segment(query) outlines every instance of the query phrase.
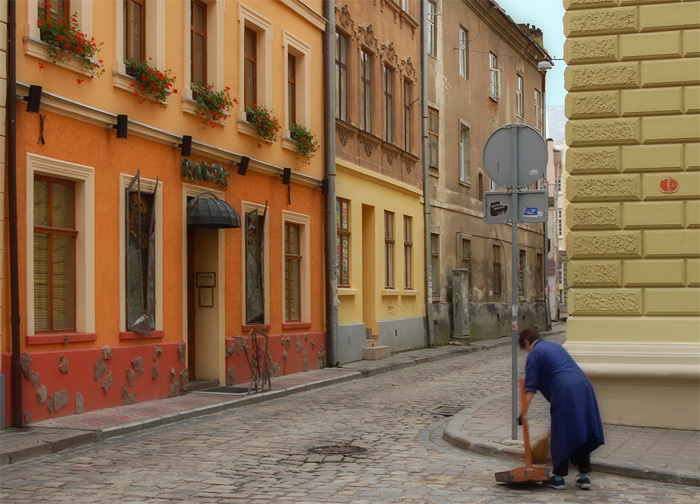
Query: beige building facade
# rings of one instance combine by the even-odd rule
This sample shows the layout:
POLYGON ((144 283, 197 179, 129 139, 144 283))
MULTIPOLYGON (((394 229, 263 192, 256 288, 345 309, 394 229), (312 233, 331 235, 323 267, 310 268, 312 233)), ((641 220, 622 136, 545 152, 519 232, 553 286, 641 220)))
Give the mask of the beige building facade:
POLYGON ((566 103, 568 155, 567 220, 571 230, 566 240, 569 258, 568 350, 593 380, 605 423, 688 429, 700 429, 700 129, 700 1, 566 0, 565 31, 566 86, 569 92, 566 103))

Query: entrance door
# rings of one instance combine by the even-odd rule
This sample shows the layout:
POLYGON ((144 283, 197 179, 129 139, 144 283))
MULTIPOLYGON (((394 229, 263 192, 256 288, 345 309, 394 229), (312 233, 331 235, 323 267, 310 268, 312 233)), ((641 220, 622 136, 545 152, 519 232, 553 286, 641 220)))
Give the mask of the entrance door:
POLYGON ((372 336, 378 336, 378 325, 376 321, 376 292, 378 288, 376 278, 376 263, 375 214, 374 207, 363 204, 362 209, 362 288, 363 310, 363 321, 368 333, 371 331, 372 336))
POLYGON ((194 237, 196 228, 188 226, 187 233, 187 308, 188 312, 187 323, 188 330, 187 333, 187 356, 189 380, 196 380, 196 329, 195 325, 196 307, 195 257, 195 242, 194 237))

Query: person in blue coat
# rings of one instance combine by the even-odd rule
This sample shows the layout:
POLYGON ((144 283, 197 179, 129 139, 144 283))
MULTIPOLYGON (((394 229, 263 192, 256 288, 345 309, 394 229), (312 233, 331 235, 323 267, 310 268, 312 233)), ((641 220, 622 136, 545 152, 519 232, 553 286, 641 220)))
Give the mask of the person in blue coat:
POLYGON ((523 407, 525 411, 535 393, 539 390, 550 404, 551 428, 551 437, 550 446, 554 476, 543 485, 556 489, 565 489, 564 477, 568 474, 569 463, 579 468, 579 474, 575 482, 577 486, 586 490, 590 488, 590 453, 604 443, 603 427, 594 390, 588 378, 567 352, 560 344, 542 339, 538 330, 533 326, 522 331, 519 336, 519 347, 528 352, 525 381, 525 397, 523 407))

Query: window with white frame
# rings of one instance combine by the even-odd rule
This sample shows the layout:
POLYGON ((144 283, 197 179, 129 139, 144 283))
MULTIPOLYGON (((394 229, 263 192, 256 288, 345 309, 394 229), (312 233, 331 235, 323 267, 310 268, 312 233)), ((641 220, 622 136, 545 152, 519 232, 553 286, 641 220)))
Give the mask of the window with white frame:
MULTIPOLYGON (((185 71, 182 79, 185 99, 193 100, 193 96, 190 83, 195 82, 199 84, 212 84, 218 91, 224 87, 223 78, 223 0, 190 0, 185 11, 185 22, 187 27, 185 50, 185 71)), ((190 103, 183 102, 183 108, 189 112, 194 113, 194 106, 190 103)), ((163 2, 153 2, 158 5, 163 2)))
POLYGON ((385 247, 385 287, 394 289, 394 246, 395 242, 394 233, 394 212, 384 211, 385 247))
POLYGON ((522 118, 524 110, 523 107, 523 88, 524 84, 523 77, 519 75, 516 75, 516 113, 518 117, 522 118))
POLYGON ((410 5, 410 0, 403 0, 401 2, 403 12, 409 13, 410 5))
POLYGON ((311 219, 306 215, 283 211, 284 229, 284 297, 283 301, 285 322, 308 322, 310 318, 310 282, 309 243, 308 226, 311 219))
POLYGON ((34 244, 26 248, 26 275, 27 335, 33 335, 37 332, 56 331, 72 331, 82 333, 94 333, 95 329, 94 192, 94 168, 27 153, 26 174, 26 244, 34 244))
POLYGON ((459 34, 459 68, 460 76, 468 80, 468 30, 460 25, 459 34))
POLYGON ((438 110, 431 108, 428 109, 429 115, 428 127, 429 147, 429 167, 435 169, 439 169, 439 114, 438 110))
POLYGON ((460 141, 459 145, 460 175, 460 182, 465 183, 470 183, 470 128, 464 124, 460 124, 460 141))
POLYGON ((556 192, 558 193, 562 193, 562 180, 561 178, 557 178, 556 180, 555 178, 555 184, 556 192))
POLYGON ((535 115, 535 128, 540 131, 542 131, 542 96, 540 90, 535 90, 534 93, 535 115))
MULTIPOLYGON (((238 3, 239 28, 239 90, 243 97, 244 104, 270 106, 272 86, 267 85, 271 78, 272 30, 272 22, 255 11, 242 2, 238 3)), ((283 35, 283 43, 286 49, 286 54, 294 56, 298 61, 300 53, 307 54, 298 47, 309 47, 285 31, 283 35), (297 40, 301 45, 296 44, 297 40)), ((238 119, 247 121, 246 107, 240 106, 238 114, 238 119)), ((296 61, 296 73, 300 76, 300 62, 296 61)), ((304 90, 297 85, 297 99, 304 90)), ((285 100, 288 98, 285 90, 285 100)), ((239 130, 245 126, 239 125, 239 130)))
POLYGON ((427 15, 428 33, 427 50, 428 54, 434 57, 436 56, 437 27, 437 3, 433 0, 428 0, 427 5, 427 15))
POLYGON ((309 128, 310 116, 310 91, 309 87, 311 46, 284 29, 283 34, 283 43, 287 57, 286 66, 287 83, 285 97, 287 114, 285 118, 286 130, 292 124, 297 124, 309 128))
POLYGON ((492 99, 497 100, 500 98, 500 71, 498 67, 498 62, 497 57, 494 53, 490 52, 489 57, 490 82, 489 95, 492 99))
POLYGON ((559 208, 558 210, 557 208, 557 223, 558 237, 563 237, 563 209, 559 208))

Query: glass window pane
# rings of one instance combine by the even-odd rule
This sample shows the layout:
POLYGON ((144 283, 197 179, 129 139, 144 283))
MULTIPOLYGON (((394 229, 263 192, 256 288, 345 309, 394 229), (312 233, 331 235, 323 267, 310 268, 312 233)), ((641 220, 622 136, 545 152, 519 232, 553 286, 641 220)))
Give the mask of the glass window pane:
POLYGON ((53 245, 52 278, 51 276, 53 296, 52 300, 53 330, 62 330, 74 328, 74 250, 74 241, 73 237, 58 235, 54 235, 52 239, 53 245))
POLYGON ((34 224, 40 226, 49 226, 49 214, 48 210, 49 200, 49 184, 47 181, 39 180, 34 180, 34 224))
POLYGON ((192 12, 192 23, 194 27, 198 29, 203 30, 205 25, 205 6, 194 2, 192 12))
POLYGON ((49 235, 34 233, 34 313, 35 331, 41 331, 50 330, 49 303, 49 235))
POLYGON ((63 228, 74 228, 74 207, 73 203, 74 197, 74 186, 55 183, 51 185, 52 189, 52 226, 63 228))

